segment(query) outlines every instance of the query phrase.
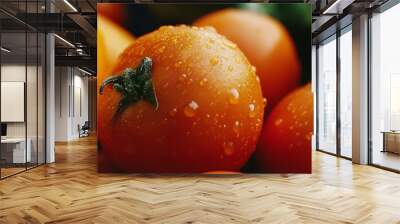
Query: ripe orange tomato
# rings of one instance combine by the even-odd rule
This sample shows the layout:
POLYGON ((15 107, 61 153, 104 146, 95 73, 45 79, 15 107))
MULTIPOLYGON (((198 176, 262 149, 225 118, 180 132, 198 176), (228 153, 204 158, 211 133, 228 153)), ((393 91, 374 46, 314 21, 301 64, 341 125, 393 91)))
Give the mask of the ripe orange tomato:
POLYGON ((264 126, 256 154, 256 158, 259 166, 262 172, 279 173, 311 173, 311 139, 313 131, 313 97, 310 83, 293 91, 280 102, 273 110, 269 116, 264 126))
POLYGON ((226 9, 206 15, 193 23, 197 26, 211 26, 215 28, 217 32, 227 37, 228 39, 237 44, 247 57, 251 64, 255 66, 260 79, 264 97, 266 97, 268 101, 267 111, 269 111, 288 93, 299 86, 301 68, 299 63, 296 49, 293 41, 285 27, 280 22, 269 16, 246 10, 232 9, 226 9))
POLYGON ((97 49, 98 67, 97 71, 98 79, 102 77, 106 74, 108 74, 112 71, 112 67, 116 64, 119 54, 121 54, 126 47, 133 43, 135 39, 133 35, 118 25, 100 14, 97 17, 97 27, 98 25, 97 34, 97 49))
POLYGON ((151 76, 154 91, 157 101, 140 100, 131 104, 122 110, 118 110, 121 99, 126 99, 124 95, 114 89, 105 87, 103 95, 99 95, 99 129, 98 136, 100 149, 112 162, 117 169, 127 172, 204 172, 216 170, 225 170, 238 171, 254 151, 260 133, 263 120, 264 106, 261 87, 251 66, 242 52, 231 42, 211 29, 185 26, 165 26, 139 38, 122 53, 113 74, 118 74, 127 69, 152 61, 151 76))

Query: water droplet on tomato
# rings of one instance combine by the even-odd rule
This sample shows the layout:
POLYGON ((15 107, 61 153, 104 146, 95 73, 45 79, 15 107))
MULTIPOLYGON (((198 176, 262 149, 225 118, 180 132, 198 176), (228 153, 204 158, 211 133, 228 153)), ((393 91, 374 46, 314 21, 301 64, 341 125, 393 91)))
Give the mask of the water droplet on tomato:
POLYGON ((237 104, 239 101, 239 93, 237 89, 235 88, 233 88, 229 90, 229 103, 232 104, 237 104))
POLYGON ((139 46, 139 47, 138 51, 137 51, 139 55, 143 55, 145 48, 143 46, 139 46))
POLYGON ((235 134, 238 134, 239 132, 240 122, 239 121, 235 121, 233 126, 233 130, 235 134))
POLYGON ((251 118, 255 117, 256 113, 255 109, 255 105, 251 103, 251 104, 248 105, 249 109, 249 117, 251 118))
POLYGON ((234 150, 234 143, 232 142, 224 142, 223 146, 224 152, 224 154, 228 156, 233 154, 234 150))
POLYGON ((179 61, 175 63, 175 67, 178 67, 182 65, 183 64, 182 61, 179 61))
POLYGON ((163 53, 165 50, 166 46, 162 46, 158 49, 159 53, 163 53))
POLYGON ((214 57, 210 59, 210 63, 211 65, 215 65, 219 63, 219 61, 217 57, 214 57))
POLYGON ((278 119, 274 122, 275 126, 279 126, 281 123, 282 125, 283 119, 278 119))
POLYGON ((201 87, 202 86, 208 82, 207 78, 203 78, 199 83, 201 87))
POLYGON ((186 74, 182 74, 178 79, 180 82, 184 82, 186 80, 187 76, 186 74))
POLYGON ((184 114, 188 117, 194 117, 198 108, 199 108, 199 106, 195 101, 191 101, 188 105, 185 106, 184 110, 184 114))
POLYGON ((265 98, 263 98, 263 103, 264 109, 267 105, 267 99, 265 98))
POLYGON ((307 139, 305 140, 310 141, 312 136, 312 132, 311 132, 304 137, 307 139))
POLYGON ((230 41, 224 41, 224 44, 230 48, 233 49, 234 49, 238 46, 236 44, 230 41))
POLYGON ((176 109, 178 108, 173 108, 169 113, 169 114, 171 117, 175 116, 178 110, 176 109))

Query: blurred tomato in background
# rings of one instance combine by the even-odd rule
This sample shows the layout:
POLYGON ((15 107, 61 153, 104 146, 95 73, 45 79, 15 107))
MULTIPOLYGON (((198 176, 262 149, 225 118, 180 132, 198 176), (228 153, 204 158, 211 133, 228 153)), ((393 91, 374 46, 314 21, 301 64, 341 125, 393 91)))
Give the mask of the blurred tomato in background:
POLYGON ((125 49, 127 47, 134 42, 135 38, 132 34, 118 24, 114 22, 107 17, 100 14, 97 17, 97 25, 102 28, 97 30, 97 36, 98 70, 97 69, 98 76, 98 80, 102 80, 106 74, 109 75, 112 71, 112 69, 116 62, 119 56, 125 49))
POLYGON ((213 12, 201 18, 193 24, 197 26, 211 26, 215 28, 217 32, 225 36, 233 42, 237 44, 247 57, 252 65, 255 66, 257 75, 259 76, 264 96, 268 100, 267 111, 269 111, 288 93, 295 88, 300 85, 300 66, 295 45, 290 35, 284 26, 277 20, 272 17, 257 12, 241 9, 225 9, 219 11, 213 12))
POLYGON ((272 111, 264 125, 263 130, 255 156, 257 161, 258 166, 261 172, 274 173, 311 173, 311 140, 313 132, 313 97, 311 89, 311 84, 308 84, 295 90, 285 97, 272 111))

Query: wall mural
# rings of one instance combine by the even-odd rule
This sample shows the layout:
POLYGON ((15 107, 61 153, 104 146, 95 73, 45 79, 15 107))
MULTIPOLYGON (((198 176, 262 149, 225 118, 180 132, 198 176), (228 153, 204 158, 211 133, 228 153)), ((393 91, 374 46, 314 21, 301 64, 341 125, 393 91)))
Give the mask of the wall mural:
POLYGON ((311 7, 307 4, 273 4, 251 3, 229 4, 116 4, 104 3, 98 5, 98 163, 99 172, 158 173, 208 173, 212 174, 251 173, 311 173, 311 142, 313 131, 313 95, 311 91, 311 7))

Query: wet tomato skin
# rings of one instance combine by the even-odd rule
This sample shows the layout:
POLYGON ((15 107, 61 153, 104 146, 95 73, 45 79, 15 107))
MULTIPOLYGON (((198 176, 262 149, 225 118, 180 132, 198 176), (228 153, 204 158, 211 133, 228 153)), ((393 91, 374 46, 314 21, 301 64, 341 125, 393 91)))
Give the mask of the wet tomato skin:
POLYGON ((256 72, 260 79, 264 97, 268 99, 267 111, 271 111, 274 106, 288 93, 300 85, 300 74, 301 70, 295 45, 290 35, 284 26, 278 21, 270 16, 247 10, 233 9, 225 9, 208 14, 193 23, 197 26, 211 26, 215 28, 217 32, 227 37, 228 39, 237 44, 247 57, 250 62, 258 70, 256 72))
POLYGON ((129 67, 136 67, 144 57, 150 57, 153 62, 152 72, 153 83, 159 104, 157 111, 149 102, 140 101, 130 106, 115 119, 113 117, 121 95, 110 87, 106 88, 103 95, 99 95, 99 143, 103 152, 119 170, 127 172, 184 172, 188 173, 221 170, 238 171, 254 151, 261 129, 264 114, 262 91, 255 74, 243 53, 231 42, 211 29, 183 26, 167 26, 140 37, 123 52, 112 74, 116 74, 129 67))
POLYGON ((308 84, 293 91, 280 102, 272 111, 264 125, 255 156, 261 172, 274 173, 311 173, 311 141, 313 130, 313 96, 311 90, 311 85, 308 84))

